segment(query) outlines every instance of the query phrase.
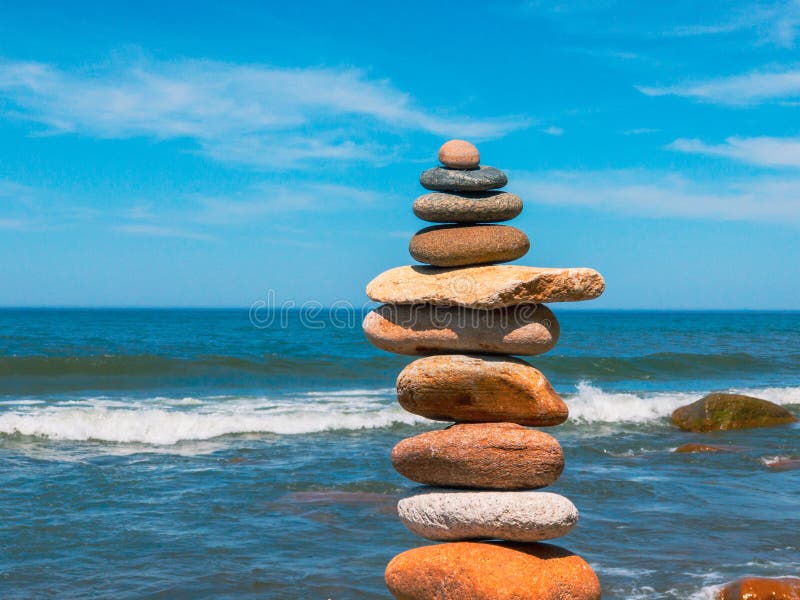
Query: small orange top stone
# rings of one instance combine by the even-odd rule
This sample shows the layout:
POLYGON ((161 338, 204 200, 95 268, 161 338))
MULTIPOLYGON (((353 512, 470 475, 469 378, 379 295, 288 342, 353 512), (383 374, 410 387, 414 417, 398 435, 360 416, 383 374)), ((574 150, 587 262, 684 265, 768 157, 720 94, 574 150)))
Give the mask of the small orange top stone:
POLYGON ((477 168, 480 163, 480 156, 477 148, 469 142, 455 139, 457 140, 450 140, 443 144, 439 150, 438 157, 443 166, 454 169, 464 170, 477 168))

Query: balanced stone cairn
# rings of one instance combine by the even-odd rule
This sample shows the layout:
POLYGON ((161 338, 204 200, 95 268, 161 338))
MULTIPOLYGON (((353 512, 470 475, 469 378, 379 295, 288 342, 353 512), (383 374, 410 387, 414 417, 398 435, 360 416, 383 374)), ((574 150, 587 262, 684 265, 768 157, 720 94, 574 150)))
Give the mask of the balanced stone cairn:
POLYGON ((568 408, 541 372, 514 355, 539 355, 553 348, 559 336, 558 320, 543 303, 596 299, 606 286, 599 272, 584 268, 542 268, 496 264, 519 259, 531 246, 525 233, 513 227, 494 223, 515 218, 523 208, 519 196, 498 190, 507 184, 507 176, 496 168, 481 166, 477 147, 465 141, 451 140, 440 147, 440 166, 421 173, 420 183, 433 192, 418 197, 412 208, 420 219, 443 224, 422 229, 410 240, 410 255, 423 265, 396 267, 377 276, 367 287, 367 296, 383 304, 367 314, 362 325, 367 337, 376 347, 399 354, 424 355, 404 368, 397 380, 398 399, 404 410, 433 420, 455 422, 446 429, 424 433, 398 442, 390 455, 397 472, 414 481, 432 487, 399 501, 399 519, 415 534, 442 544, 419 547, 396 555, 384 573, 391 594, 402 600, 512 599, 517 600, 599 600, 601 587, 593 570, 582 558, 557 546, 539 543, 568 534, 578 520, 578 509, 563 495, 533 490, 555 483, 564 468, 563 450, 552 435, 528 427, 556 426, 568 419, 568 408))

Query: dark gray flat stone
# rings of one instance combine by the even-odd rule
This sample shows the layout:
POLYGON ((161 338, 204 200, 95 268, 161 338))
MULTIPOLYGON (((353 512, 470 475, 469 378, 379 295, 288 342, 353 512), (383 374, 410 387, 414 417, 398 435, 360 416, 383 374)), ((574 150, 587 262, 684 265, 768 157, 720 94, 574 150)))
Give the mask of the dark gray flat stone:
POLYGON ((417 198, 413 205, 414 214, 421 219, 436 223, 490 223, 510 220, 519 215, 523 207, 523 201, 516 195, 511 193, 499 191, 489 191, 458 194, 436 192, 422 195, 417 198))
POLYGON ((507 184, 507 177, 503 172, 493 167, 482 166, 477 169, 469 170, 459 170, 437 167, 424 171, 420 177, 420 182, 425 188, 436 191, 483 191, 501 188, 507 184))

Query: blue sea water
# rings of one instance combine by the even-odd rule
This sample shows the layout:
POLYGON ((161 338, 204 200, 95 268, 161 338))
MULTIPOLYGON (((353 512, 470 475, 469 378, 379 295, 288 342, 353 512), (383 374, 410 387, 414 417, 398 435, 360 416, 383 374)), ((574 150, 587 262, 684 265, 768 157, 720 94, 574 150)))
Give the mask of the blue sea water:
MULTIPOLYGON (((410 358, 390 355, 371 347, 362 336, 359 313, 322 313, 310 321, 296 312, 265 327, 254 326, 246 310, 0 310, 0 598, 387 598, 382 578, 384 565, 398 552, 427 542, 406 531, 393 512, 396 499, 416 487, 394 471, 387 455, 397 440, 443 425, 402 412, 393 396, 394 378, 410 358)), ((548 430, 562 441, 568 466, 551 490, 569 496, 582 512, 578 528, 556 543, 583 555, 598 572, 606 598, 710 598, 716 584, 745 574, 776 576, 800 574, 800 470, 778 470, 780 458, 800 458, 798 426, 709 434, 685 434, 669 426, 670 411, 713 390, 739 390, 777 402, 800 414, 800 312, 619 312, 569 311, 555 304, 563 334, 554 352, 530 360, 548 376, 570 406, 570 422, 548 430), (736 446, 731 454, 673 454, 672 449, 689 440, 736 446)))

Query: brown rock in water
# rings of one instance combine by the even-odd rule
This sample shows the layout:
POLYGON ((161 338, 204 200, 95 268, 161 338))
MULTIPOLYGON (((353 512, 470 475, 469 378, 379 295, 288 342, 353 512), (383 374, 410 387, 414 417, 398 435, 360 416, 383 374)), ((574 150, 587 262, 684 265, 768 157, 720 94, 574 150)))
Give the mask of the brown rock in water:
POLYGON ((392 449, 391 460, 396 470, 405 477, 419 483, 434 486, 504 490, 533 489, 548 486, 557 480, 564 468, 564 457, 561 447, 555 438, 541 431, 529 429, 512 423, 481 423, 477 424, 456 424, 444 430, 427 432, 401 441, 392 449))
POLYGON ((394 304, 432 304, 438 306, 459 306, 481 309, 491 309, 512 306, 524 303, 541 303, 589 300, 600 296, 606 287, 601 275, 596 270, 585 268, 544 268, 510 265, 493 265, 461 268, 443 268, 420 266, 405 266, 393 268, 378 275, 367 286, 366 293, 373 301, 394 304))
POLYGON ((506 357, 501 358, 455 355, 429 356, 415 361, 404 368, 397 378, 398 401, 407 411, 436 420, 464 422, 507 422, 533 426, 559 425, 568 418, 568 408, 542 373, 522 360, 506 357))
POLYGON ((678 408, 672 414, 672 423, 683 430, 701 432, 775 426, 791 423, 798 420, 788 410, 783 407, 768 401, 743 395, 724 393, 712 393, 689 405, 678 408))
POLYGON ((510 220, 519 215, 523 208, 523 203, 519 196, 511 193, 498 191, 465 193, 460 194, 437 192, 430 193, 419 196, 413 204, 413 211, 416 216, 426 221, 442 223, 487 223, 510 220))
POLYGON ((559 324, 551 311, 543 305, 525 304, 506 309, 490 310, 476 310, 459 307, 436 307, 428 305, 395 305, 385 304, 369 312, 362 324, 367 339, 376 346, 389 352, 412 355, 460 352, 499 354, 533 355, 545 353, 555 346, 560 333, 559 324))
POLYGON ((478 149, 471 143, 463 140, 455 139, 445 142, 440 148, 438 154, 439 161, 446 167, 454 169, 469 169, 478 168, 480 161, 480 155, 478 149))
POLYGON ((793 458, 779 457, 774 459, 762 459, 762 461, 770 470, 777 471, 787 471, 800 469, 800 458, 793 458))
POLYGON ((443 225, 422 229, 413 236, 409 245, 409 252, 414 259, 420 262, 441 267, 452 267, 512 261, 524 256, 530 248, 530 243, 525 233, 511 226, 499 225, 443 225))
POLYGON ((687 443, 678 447, 673 451, 676 453, 728 453, 732 451, 731 449, 718 446, 695 443, 687 443))
POLYGON ((800 578, 793 577, 773 578, 747 577, 726 584, 718 593, 715 600, 800 600, 800 578))
POLYGON ((399 600, 599 600, 601 596, 600 584, 591 567, 580 557, 560 547, 548 544, 534 543, 528 544, 457 542, 421 547, 409 550, 395 557, 386 568, 385 579, 390 592, 399 600))

